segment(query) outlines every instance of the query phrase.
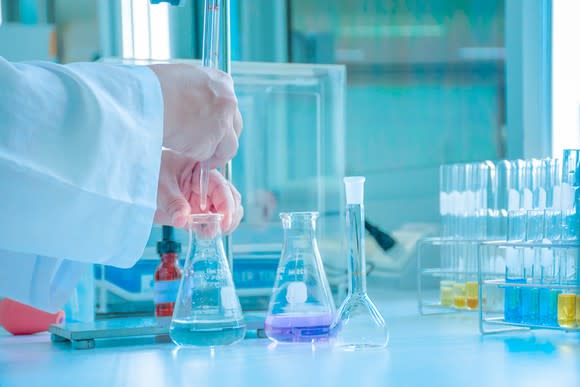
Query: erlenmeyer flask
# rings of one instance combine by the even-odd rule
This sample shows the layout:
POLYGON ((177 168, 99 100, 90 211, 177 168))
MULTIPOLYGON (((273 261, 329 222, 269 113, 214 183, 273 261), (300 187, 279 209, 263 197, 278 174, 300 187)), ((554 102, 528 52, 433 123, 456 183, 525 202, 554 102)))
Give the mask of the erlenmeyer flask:
POLYGON ((367 294, 366 287, 366 279, 364 233, 364 209, 363 202, 365 177, 346 177, 344 180, 346 188, 347 210, 348 266, 350 280, 349 293, 339 309, 332 329, 335 336, 335 345, 346 350, 378 350, 387 346, 389 338, 388 330, 382 316, 367 294))
POLYGON ((192 214, 189 219, 190 241, 188 251, 170 329, 170 337, 177 344, 181 346, 201 346, 208 347, 232 344, 243 339, 245 334, 245 326, 239 301, 234 286, 232 276, 224 250, 221 235, 220 223, 222 214, 192 214))
POLYGON ((272 340, 278 342, 311 342, 329 340, 330 328, 333 321, 335 309, 333 301, 318 249, 315 233, 316 228, 317 212, 280 213, 284 231, 284 244, 281 257, 265 323, 265 333, 272 340))

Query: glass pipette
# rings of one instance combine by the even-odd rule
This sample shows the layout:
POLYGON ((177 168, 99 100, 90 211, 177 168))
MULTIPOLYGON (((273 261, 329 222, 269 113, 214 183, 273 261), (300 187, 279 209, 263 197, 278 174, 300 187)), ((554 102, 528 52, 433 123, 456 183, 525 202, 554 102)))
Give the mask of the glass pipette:
MULTIPOLYGON (((210 68, 219 69, 220 25, 221 0, 205 0, 204 19, 203 45, 202 58, 202 66, 210 68)), ((206 160, 200 163, 200 211, 206 211, 207 207, 207 195, 209 180, 210 165, 206 160)))

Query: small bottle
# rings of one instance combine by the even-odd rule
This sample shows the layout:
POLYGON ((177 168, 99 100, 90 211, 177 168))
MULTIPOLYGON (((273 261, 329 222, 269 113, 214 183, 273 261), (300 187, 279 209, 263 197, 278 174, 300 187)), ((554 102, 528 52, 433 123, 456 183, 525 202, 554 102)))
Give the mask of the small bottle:
POLYGON ((154 279, 154 293, 155 317, 172 317, 182 274, 178 264, 179 253, 181 252, 181 244, 174 240, 174 235, 173 228, 169 226, 162 226, 162 232, 163 236, 161 241, 157 242, 157 251, 160 256, 161 261, 155 272, 154 279))

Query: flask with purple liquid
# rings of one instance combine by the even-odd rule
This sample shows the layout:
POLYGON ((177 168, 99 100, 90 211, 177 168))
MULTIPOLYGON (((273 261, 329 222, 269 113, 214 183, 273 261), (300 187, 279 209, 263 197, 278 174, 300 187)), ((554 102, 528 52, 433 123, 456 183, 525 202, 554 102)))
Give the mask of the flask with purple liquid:
POLYGON ((294 212, 280 214, 284 230, 284 244, 281 257, 265 323, 265 333, 272 341, 286 343, 328 341, 330 334, 330 327, 334 318, 335 308, 318 249, 315 232, 318 212, 294 212))

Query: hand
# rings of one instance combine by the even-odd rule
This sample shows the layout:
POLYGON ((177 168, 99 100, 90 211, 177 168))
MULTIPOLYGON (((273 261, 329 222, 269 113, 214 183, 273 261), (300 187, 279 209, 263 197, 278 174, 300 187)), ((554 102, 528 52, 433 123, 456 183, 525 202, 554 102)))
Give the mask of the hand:
POLYGON ((234 157, 238 148, 238 138, 242 130, 243 123, 234 90, 232 77, 222 71, 186 64, 158 64, 149 66, 154 71, 158 78, 161 86, 164 102, 164 133, 163 146, 184 153, 198 161, 204 161, 209 160, 210 167, 214 168, 223 165, 234 157))
MULTIPOLYGON (((202 213, 199 204, 199 182, 200 164, 192 158, 171 150, 163 150, 158 188, 157 203, 157 208, 154 219, 154 223, 168 225, 180 228, 186 227, 190 213, 202 213)), ((243 208, 241 204, 241 196, 234 186, 229 183, 222 175, 215 170, 211 170, 209 178, 207 204, 209 212, 220 213, 224 216, 221 223, 221 228, 224 234, 232 232, 239 224, 243 215, 243 208)))

